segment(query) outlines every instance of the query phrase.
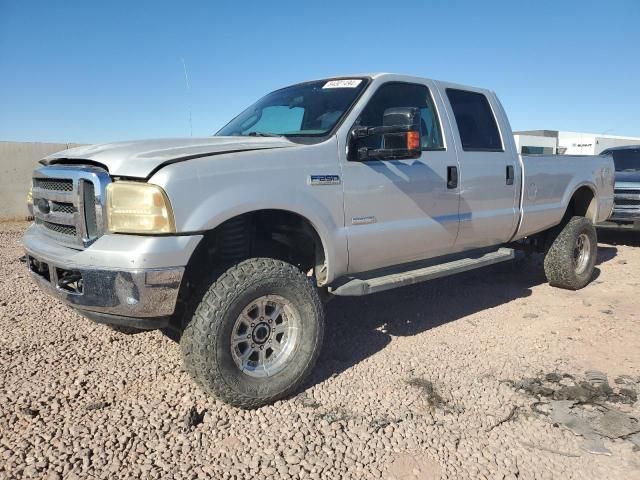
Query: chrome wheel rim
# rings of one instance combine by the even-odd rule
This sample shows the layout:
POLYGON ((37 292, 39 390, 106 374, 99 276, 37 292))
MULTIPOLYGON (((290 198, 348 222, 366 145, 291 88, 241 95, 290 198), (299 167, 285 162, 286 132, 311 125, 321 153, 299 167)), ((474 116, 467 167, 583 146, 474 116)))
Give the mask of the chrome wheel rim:
POLYGON ((231 351, 233 359, 236 365, 243 373, 253 377, 266 377, 275 375, 282 370, 295 351, 300 333, 300 317, 296 308, 286 299, 277 295, 266 295, 258 298, 245 307, 235 322, 231 335, 231 351))
POLYGON ((591 245, 589 237, 583 233, 577 237, 574 249, 574 256, 575 274, 582 274, 587 268, 589 263, 591 252, 591 245))

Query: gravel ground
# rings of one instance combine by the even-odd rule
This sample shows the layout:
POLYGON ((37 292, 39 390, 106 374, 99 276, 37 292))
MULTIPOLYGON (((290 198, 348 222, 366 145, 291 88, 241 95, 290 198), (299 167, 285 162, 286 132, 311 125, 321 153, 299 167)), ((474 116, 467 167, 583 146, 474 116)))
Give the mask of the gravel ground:
POLYGON ((605 456, 585 451, 585 435, 577 435, 549 414, 550 398, 564 398, 554 390, 579 383, 591 369, 605 373, 618 400, 597 404, 584 399, 580 407, 594 415, 611 408, 637 419, 640 415, 640 402, 627 399, 640 388, 640 268, 640 243, 631 235, 607 234, 601 244, 596 280, 578 293, 548 287, 538 257, 369 297, 336 299, 327 306, 327 340, 317 368, 304 391, 295 397, 254 411, 239 411, 204 395, 181 369, 179 346, 158 332, 127 336, 96 325, 36 290, 20 258, 23 223, 1 225, 0 342, 0 478, 217 478, 374 478, 419 479, 457 478, 588 479, 640 478, 640 453, 629 438, 604 439, 605 456), (617 393, 624 384, 626 404, 617 393))

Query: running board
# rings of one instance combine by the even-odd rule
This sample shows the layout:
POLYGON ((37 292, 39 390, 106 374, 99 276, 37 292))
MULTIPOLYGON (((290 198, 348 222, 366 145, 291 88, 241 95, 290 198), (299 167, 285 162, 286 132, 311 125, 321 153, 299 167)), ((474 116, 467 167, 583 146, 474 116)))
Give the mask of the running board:
POLYGON ((340 286, 330 289, 331 294, 342 296, 360 296, 418 283, 471 270, 514 259, 515 255, 513 249, 505 248, 500 249, 474 258, 464 258, 421 268, 365 279, 352 277, 340 286))

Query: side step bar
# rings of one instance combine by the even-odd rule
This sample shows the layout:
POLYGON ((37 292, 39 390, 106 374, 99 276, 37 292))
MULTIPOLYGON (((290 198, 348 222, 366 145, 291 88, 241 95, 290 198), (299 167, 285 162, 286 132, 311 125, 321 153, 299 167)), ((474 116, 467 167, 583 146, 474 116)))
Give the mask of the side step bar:
POLYGON ((515 254, 513 249, 505 248, 500 249, 475 258, 464 258, 412 270, 389 274, 373 278, 364 279, 352 277, 345 283, 335 288, 330 288, 331 294, 342 296, 360 296, 418 283, 471 270, 514 259, 515 254))

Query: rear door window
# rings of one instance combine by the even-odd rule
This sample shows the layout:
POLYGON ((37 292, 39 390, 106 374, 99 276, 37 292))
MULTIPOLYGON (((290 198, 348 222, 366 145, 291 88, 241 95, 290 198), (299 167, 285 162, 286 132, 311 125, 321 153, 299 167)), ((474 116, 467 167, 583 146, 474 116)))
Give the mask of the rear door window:
POLYGON ((496 121, 486 96, 479 93, 455 89, 446 89, 447 95, 452 108, 458 129, 463 149, 467 151, 504 151, 496 121))

